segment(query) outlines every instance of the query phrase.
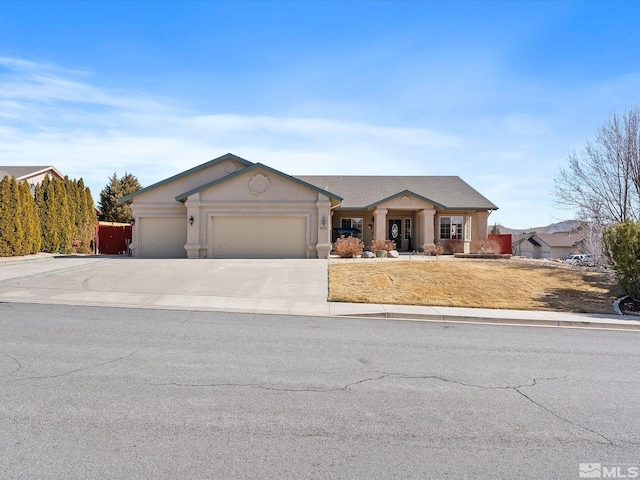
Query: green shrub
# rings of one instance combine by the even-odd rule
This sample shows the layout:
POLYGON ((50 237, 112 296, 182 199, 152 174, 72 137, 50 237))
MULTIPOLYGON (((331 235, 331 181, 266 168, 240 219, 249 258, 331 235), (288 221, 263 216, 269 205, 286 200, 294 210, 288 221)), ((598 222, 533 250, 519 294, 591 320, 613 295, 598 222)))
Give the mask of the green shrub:
POLYGON ((603 242, 605 254, 615 269, 617 281, 626 294, 635 299, 640 299, 640 224, 630 221, 605 227, 603 234, 603 242))
POLYGON ((364 245, 362 241, 355 237, 347 237, 343 238, 340 238, 335 242, 334 247, 335 252, 341 257, 346 258, 352 257, 355 255, 361 255, 364 249, 364 245))

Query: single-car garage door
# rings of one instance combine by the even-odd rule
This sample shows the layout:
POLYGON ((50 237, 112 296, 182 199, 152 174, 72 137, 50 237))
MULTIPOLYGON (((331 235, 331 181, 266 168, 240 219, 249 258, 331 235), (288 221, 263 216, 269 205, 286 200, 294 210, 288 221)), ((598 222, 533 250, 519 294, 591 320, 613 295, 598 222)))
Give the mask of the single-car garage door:
POLYGON ((258 217, 246 216, 214 216, 212 220, 212 258, 306 258, 307 242, 307 236, 306 217, 290 216, 262 216, 258 217))
POLYGON ((137 256, 141 257, 170 258, 186 258, 186 251, 184 247, 186 243, 187 231, 186 218, 182 217, 140 217, 138 224, 138 252, 137 256))

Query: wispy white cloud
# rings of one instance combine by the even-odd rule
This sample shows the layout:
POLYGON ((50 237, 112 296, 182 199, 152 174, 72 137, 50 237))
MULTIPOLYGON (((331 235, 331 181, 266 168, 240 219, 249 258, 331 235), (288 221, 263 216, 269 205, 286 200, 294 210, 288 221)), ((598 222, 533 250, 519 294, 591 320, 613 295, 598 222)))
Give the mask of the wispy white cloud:
POLYGON ((444 121, 439 129, 302 115, 244 115, 237 112, 200 112, 187 109, 176 99, 160 97, 141 92, 101 87, 89 73, 17 59, 0 58, 0 164, 50 164, 72 177, 83 177, 96 198, 112 172, 132 172, 145 186, 231 151, 254 162, 261 162, 290 174, 376 174, 459 175, 501 208, 491 218, 513 227, 527 227, 547 223, 552 217, 549 196, 556 167, 569 148, 557 149, 563 132, 555 132, 556 123, 547 116, 522 112, 511 112, 453 125, 444 121))
POLYGON ((459 142, 454 135, 425 129, 375 125, 328 118, 312 118, 219 113, 204 115, 181 108, 176 101, 159 99, 133 92, 110 90, 93 85, 85 74, 20 60, 3 58, 0 63, 5 69, 0 75, 0 99, 2 126, 0 130, 0 163, 54 164, 68 175, 83 176, 95 191, 107 181, 106 172, 127 170, 139 176, 143 183, 150 183, 229 151, 300 174, 339 171, 346 173, 379 173, 403 162, 403 158, 394 158, 394 154, 414 149, 441 151, 455 148, 459 142))

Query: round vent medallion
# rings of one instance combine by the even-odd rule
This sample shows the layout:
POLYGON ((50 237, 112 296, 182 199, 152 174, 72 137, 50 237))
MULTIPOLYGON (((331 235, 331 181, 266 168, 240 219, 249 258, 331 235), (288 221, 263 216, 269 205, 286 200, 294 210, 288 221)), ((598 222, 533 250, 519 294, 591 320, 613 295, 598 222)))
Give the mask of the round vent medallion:
POLYGON ((234 162, 228 161, 230 162, 226 162, 224 166, 224 169, 226 173, 230 174, 235 172, 237 168, 237 166, 234 162))
POLYGON ((398 225, 397 224, 393 224, 391 230, 391 234, 393 239, 397 238, 399 233, 398 225))
POLYGON ((259 196, 265 194, 269 190, 270 186, 270 181, 268 177, 260 173, 253 176, 249 183, 249 188, 252 193, 259 196))
POLYGON ((401 197, 400 202, 403 205, 408 205, 411 203, 411 199, 409 196, 405 195, 401 197))

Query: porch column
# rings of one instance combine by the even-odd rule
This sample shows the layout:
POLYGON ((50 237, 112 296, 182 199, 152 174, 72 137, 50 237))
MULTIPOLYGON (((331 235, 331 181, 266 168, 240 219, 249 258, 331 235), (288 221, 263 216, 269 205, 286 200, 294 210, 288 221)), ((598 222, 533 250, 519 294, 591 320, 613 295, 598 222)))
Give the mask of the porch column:
POLYGON ((463 248, 464 246, 463 252, 466 254, 471 253, 471 236, 472 238, 471 231, 472 223, 470 214, 468 214, 463 217, 463 233, 464 243, 463 248))
POLYGON ((473 215, 474 219, 472 238, 474 240, 482 240, 487 239, 488 229, 487 230, 488 222, 488 217, 490 213, 489 211, 478 211, 473 215))
POLYGON ((331 230, 332 220, 331 203, 330 201, 322 199, 316 202, 317 212, 317 245, 316 243, 317 258, 324 259, 328 258, 332 248, 331 239, 331 230))
POLYGON ((138 253, 137 245, 138 235, 138 230, 137 230, 139 223, 139 218, 135 214, 134 210, 131 222, 132 228, 132 239, 129 247, 131 251, 131 256, 137 257, 138 253))
POLYGON ((434 217, 436 212, 435 209, 424 209, 419 211, 417 215, 419 220, 420 237, 416 246, 424 251, 434 246, 434 242, 435 238, 434 233, 434 217))
POLYGON ((386 218, 388 210, 384 208, 376 208, 374 212, 374 239, 386 239, 386 218))
POLYGON ((185 249, 187 252, 187 258, 206 258, 206 248, 203 248, 200 243, 200 237, 201 221, 207 221, 200 218, 200 211, 199 192, 186 200, 185 204, 187 211, 186 216, 185 227, 187 231, 187 242, 185 245, 185 249), (193 218, 193 226, 191 223, 191 218, 193 218))

